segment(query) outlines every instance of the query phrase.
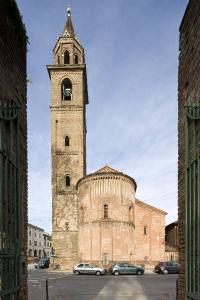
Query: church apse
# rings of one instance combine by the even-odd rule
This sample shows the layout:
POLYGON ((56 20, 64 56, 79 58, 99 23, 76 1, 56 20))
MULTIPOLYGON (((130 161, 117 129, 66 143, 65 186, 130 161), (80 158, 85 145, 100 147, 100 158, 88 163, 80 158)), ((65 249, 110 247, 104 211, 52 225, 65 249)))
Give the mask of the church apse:
POLYGON ((135 247, 135 230, 134 217, 135 195, 136 184, 132 178, 108 167, 105 167, 98 171, 81 179, 78 183, 79 213, 79 252, 80 260, 94 262, 99 264, 107 265, 111 262, 124 261, 132 261, 134 257, 135 247))

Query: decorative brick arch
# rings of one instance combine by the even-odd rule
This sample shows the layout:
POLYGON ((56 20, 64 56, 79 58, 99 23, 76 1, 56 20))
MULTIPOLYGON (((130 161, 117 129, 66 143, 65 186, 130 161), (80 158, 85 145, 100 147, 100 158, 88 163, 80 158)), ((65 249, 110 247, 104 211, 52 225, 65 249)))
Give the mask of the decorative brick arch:
POLYGON ((75 85, 74 80, 70 75, 66 74, 64 74, 59 80, 59 85, 61 85, 64 79, 69 79, 71 81, 72 85, 75 85))

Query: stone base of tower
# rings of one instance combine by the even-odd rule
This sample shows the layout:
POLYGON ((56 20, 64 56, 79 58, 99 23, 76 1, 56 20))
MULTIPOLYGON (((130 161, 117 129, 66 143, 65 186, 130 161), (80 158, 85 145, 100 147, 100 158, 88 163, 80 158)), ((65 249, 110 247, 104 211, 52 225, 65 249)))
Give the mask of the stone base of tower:
POLYGON ((58 232, 53 232, 52 239, 52 246, 55 252, 55 258, 52 258, 51 263, 52 264, 62 270, 68 270, 72 271, 75 264, 77 264, 78 260, 78 232, 64 232, 60 231, 58 232))
POLYGON ((74 261, 68 260, 63 257, 54 257, 56 258, 51 258, 50 264, 50 268, 53 270, 57 270, 66 271, 72 272, 73 271, 73 267, 78 264, 78 261, 74 261))

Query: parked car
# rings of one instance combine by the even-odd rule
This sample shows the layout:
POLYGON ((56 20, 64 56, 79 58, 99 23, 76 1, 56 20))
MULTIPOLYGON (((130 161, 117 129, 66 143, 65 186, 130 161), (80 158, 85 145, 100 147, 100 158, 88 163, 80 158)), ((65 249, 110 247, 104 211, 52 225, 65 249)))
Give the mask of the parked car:
POLYGON ((179 273, 180 269, 180 265, 179 263, 174 261, 175 262, 171 261, 166 261, 168 262, 159 262, 155 267, 155 272, 164 274, 173 273, 179 273))
POLYGON ((144 274, 144 267, 132 264, 122 263, 116 263, 118 264, 114 264, 109 270, 111 274, 116 276, 124 274, 133 274, 140 275, 144 274))
POLYGON ((37 264, 36 263, 35 268, 44 268, 42 269, 46 268, 49 268, 50 260, 49 258, 41 258, 37 264))
POLYGON ((103 275, 106 273, 105 269, 98 267, 95 266, 91 264, 85 263, 81 263, 77 265, 73 268, 74 275, 75 273, 76 275, 83 274, 94 274, 98 276, 103 275))

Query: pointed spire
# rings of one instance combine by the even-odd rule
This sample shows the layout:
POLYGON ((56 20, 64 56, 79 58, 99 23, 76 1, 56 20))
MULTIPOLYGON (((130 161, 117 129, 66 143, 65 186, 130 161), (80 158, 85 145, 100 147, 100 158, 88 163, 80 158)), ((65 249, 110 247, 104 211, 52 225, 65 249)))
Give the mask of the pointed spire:
POLYGON ((75 34, 71 18, 71 9, 68 5, 67 10, 67 21, 64 28, 63 35, 63 36, 67 36, 75 38, 75 34))

